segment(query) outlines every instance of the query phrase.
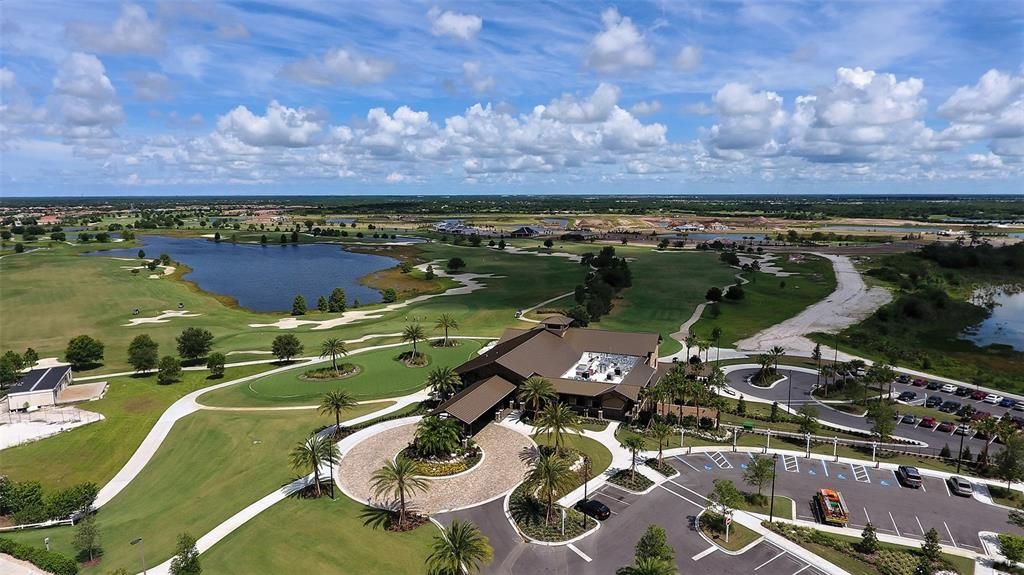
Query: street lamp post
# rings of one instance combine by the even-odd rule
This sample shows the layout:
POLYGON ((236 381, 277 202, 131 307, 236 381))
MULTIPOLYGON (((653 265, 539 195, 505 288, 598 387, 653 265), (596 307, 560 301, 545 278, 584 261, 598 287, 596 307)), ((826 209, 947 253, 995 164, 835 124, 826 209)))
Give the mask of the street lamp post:
POLYGON ((140 543, 140 554, 142 570, 143 575, 146 575, 147 572, 146 567, 144 547, 144 541, 142 537, 137 538, 132 540, 129 544, 133 546, 140 543))
MULTIPOLYGON (((584 501, 587 501, 588 497, 588 486, 589 478, 591 467, 590 458, 584 454, 583 466, 584 478, 584 501)), ((583 514, 582 523, 582 527, 586 529, 586 516, 587 515, 583 514)))
MULTIPOLYGON (((963 455, 963 446, 966 433, 960 433, 960 444, 957 459, 957 473, 959 474, 961 470, 962 459, 963 455)), ((966 421, 966 417, 962 419, 966 421)))
POLYGON ((773 471, 771 491, 770 516, 769 523, 773 522, 774 516, 774 504, 775 488, 775 484, 777 469, 777 464, 778 454, 773 454, 772 458, 773 462, 773 471))
POLYGON ((792 369, 790 369, 789 372, 788 384, 787 405, 787 410, 792 413, 791 405, 792 385, 792 369))

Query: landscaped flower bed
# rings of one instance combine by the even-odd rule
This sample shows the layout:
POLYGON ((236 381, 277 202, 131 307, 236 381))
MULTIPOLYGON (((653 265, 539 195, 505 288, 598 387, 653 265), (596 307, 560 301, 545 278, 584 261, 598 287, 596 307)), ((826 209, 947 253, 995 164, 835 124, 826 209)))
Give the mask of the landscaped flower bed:
POLYGON ((640 473, 634 473, 627 469, 619 471, 610 477, 608 481, 629 490, 636 492, 641 492, 647 489, 653 485, 652 481, 640 473))
POLYGON ((549 542, 566 541, 579 536, 596 527, 597 521, 574 509, 567 509, 563 528, 561 509, 557 508, 553 510, 551 523, 546 522, 545 504, 530 494, 529 488, 524 482, 514 490, 509 499, 509 510, 519 530, 529 537, 537 540, 549 542))
POLYGON ((360 370, 358 366, 350 363, 339 364, 337 371, 332 367, 326 367, 308 370, 303 373, 299 378, 307 380, 324 380, 343 379, 352 377, 358 374, 360 370))
POLYGON ((447 459, 442 459, 420 456, 412 445, 401 451, 397 456, 410 458, 418 464, 421 475, 432 477, 444 477, 467 471, 479 464, 483 457, 482 451, 476 445, 460 450, 447 459))
POLYGON ((646 461, 646 465, 666 477, 672 477, 679 474, 677 470, 668 464, 655 458, 651 458, 646 461))

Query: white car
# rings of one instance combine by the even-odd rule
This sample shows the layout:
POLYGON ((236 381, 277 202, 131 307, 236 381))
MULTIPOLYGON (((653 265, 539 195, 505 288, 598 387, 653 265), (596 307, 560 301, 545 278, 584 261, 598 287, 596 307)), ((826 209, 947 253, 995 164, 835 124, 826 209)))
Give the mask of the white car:
POLYGON ((947 384, 942 386, 940 390, 945 393, 952 393, 956 391, 958 386, 950 384, 947 384))
POLYGON ((985 396, 983 402, 990 404, 997 404, 1004 400, 1002 396, 995 394, 989 394, 985 396))

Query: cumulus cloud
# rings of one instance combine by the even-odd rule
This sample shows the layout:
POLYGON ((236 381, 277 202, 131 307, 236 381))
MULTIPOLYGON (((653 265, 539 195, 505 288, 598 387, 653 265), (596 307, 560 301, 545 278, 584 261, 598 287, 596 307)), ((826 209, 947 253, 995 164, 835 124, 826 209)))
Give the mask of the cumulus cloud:
POLYGON ((966 157, 971 168, 976 169, 997 169, 1003 167, 1003 163, 1000 156, 990 152, 986 154, 970 154, 966 157))
POLYGON ((427 14, 431 24, 431 31, 434 36, 447 36, 463 40, 473 40, 481 30, 483 21, 481 17, 475 15, 458 13, 453 11, 442 11, 436 6, 430 9, 427 14))
POLYGON ((543 117, 574 123, 604 121, 616 106, 621 91, 616 85, 601 83, 589 97, 581 101, 571 94, 564 94, 558 99, 553 101, 545 107, 541 106, 540 111, 543 117))
POLYGON ((653 100, 649 101, 643 101, 635 103, 634 105, 630 107, 630 112, 635 115, 644 116, 658 113, 662 108, 661 102, 657 100, 653 100))
POLYGON ((951 125, 939 134, 940 139, 956 142, 971 142, 990 139, 989 148, 996 154, 1002 156, 1021 156, 1024 148, 1024 74, 1012 75, 993 69, 985 73, 975 85, 959 87, 937 110, 940 115, 950 120, 951 125))
POLYGON ((482 94, 491 91, 495 85, 495 80, 493 76, 483 73, 480 61, 468 61, 463 63, 464 80, 467 86, 476 94, 482 94))
POLYGON ((146 101, 168 100, 174 97, 174 89, 171 82, 168 77, 162 74, 154 72, 144 72, 130 75, 133 85, 135 98, 139 100, 146 101))
POLYGON ((385 178, 388 183, 401 183, 407 179, 403 174, 396 172, 391 172, 385 178))
POLYGON ((311 145, 314 137, 322 130, 321 124, 314 113, 301 108, 295 109, 284 106, 276 101, 271 101, 267 107, 265 115, 261 116, 255 115, 244 106, 239 106, 219 118, 216 127, 220 135, 236 139, 242 144, 249 146, 268 146, 299 147, 311 145))
POLYGON ((105 28, 89 22, 69 22, 66 27, 66 35, 82 49, 92 52, 115 54, 132 54, 139 53, 153 55, 161 53, 165 45, 163 30, 158 22, 150 20, 144 8, 134 4, 126 4, 121 7, 120 15, 110 28, 105 28))
POLYGON ((94 55, 74 52, 60 64, 52 83, 58 108, 68 127, 67 135, 74 137, 95 136, 105 136, 110 134, 111 129, 122 121, 123 112, 114 87, 106 73, 103 63, 94 55))
POLYGON ((703 139, 712 156, 733 160, 742 159, 749 155, 773 155, 779 152, 779 146, 776 140, 776 134, 783 126, 788 116, 783 109, 783 98, 773 91, 755 91, 750 85, 737 83, 728 83, 714 95, 713 102, 720 121, 708 130, 703 139))
POLYGON ((688 72, 695 70, 701 65, 703 55, 701 46, 688 45, 681 48, 674 61, 674 67, 677 71, 688 72))
POLYGON ((382 82, 392 71, 394 65, 388 61, 364 56, 352 50, 340 48, 331 48, 321 58, 313 57, 288 64, 281 73, 296 81, 316 86, 325 86, 339 84, 366 85, 382 82))
POLYGON ((654 51, 648 44, 646 39, 629 18, 621 16, 616 8, 608 8, 601 15, 604 30, 593 38, 587 61, 589 67, 606 72, 647 67, 652 66, 655 60, 654 51))

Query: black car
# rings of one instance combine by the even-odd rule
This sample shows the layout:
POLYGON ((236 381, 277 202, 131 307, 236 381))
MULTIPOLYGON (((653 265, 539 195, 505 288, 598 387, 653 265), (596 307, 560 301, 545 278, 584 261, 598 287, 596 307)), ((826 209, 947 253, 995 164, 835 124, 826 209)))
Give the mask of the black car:
POLYGON ((929 408, 936 408, 940 406, 943 402, 943 398, 937 395, 932 395, 925 401, 925 406, 929 408))
POLYGON ((910 401, 914 400, 917 396, 916 392, 909 391, 905 391, 900 393, 897 399, 900 401, 910 401))
POLYGON ((958 402, 952 401, 946 401, 939 407, 940 411, 947 413, 953 413, 960 409, 962 405, 958 402))
POLYGON ((938 382, 932 381, 934 382, 929 382, 926 387, 929 390, 939 390, 942 386, 942 384, 938 382))
POLYGON ((955 395, 961 397, 966 397, 971 394, 971 390, 968 388, 963 386, 959 386, 955 391, 955 395))
POLYGON ((909 375, 904 374, 900 374, 900 375, 896 377, 896 382, 906 384, 910 383, 911 379, 909 375))
POLYGON ((959 409, 955 414, 960 417, 965 417, 969 418, 973 416, 977 410, 976 408, 970 405, 965 405, 959 409))
POLYGON ((907 487, 916 488, 920 488, 922 484, 922 478, 919 472, 915 467, 907 466, 899 466, 896 472, 896 476, 900 483, 907 487))
POLYGON ((575 506, 576 509, 587 515, 599 520, 605 520, 609 518, 611 514, 611 510, 604 504, 596 500, 591 499, 587 500, 580 500, 575 506))

